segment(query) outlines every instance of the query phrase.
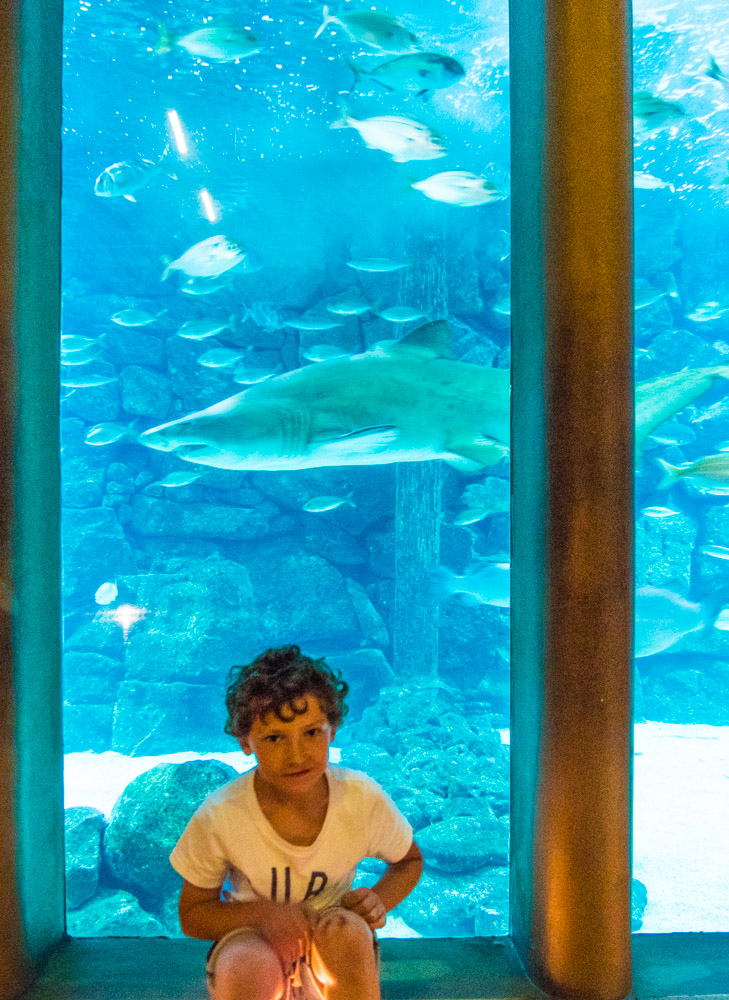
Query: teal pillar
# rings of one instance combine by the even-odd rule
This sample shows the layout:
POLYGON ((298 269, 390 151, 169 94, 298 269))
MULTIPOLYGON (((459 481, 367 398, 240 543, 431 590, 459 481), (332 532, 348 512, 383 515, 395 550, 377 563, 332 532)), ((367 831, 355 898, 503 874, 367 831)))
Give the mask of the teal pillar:
POLYGON ((512 258, 512 424, 513 488, 511 937, 532 981, 554 996, 618 1000, 631 991, 630 896, 632 728, 631 689, 633 468, 632 327, 632 139, 631 12, 628 0, 511 0, 512 258))
POLYGON ((62 0, 0 0, 3 30, 0 34, 0 259, 0 437, 2 452, 0 467, 0 859, 0 1000, 20 995, 64 932, 64 897, 60 637, 58 386, 58 341, 60 306, 60 193, 62 0))

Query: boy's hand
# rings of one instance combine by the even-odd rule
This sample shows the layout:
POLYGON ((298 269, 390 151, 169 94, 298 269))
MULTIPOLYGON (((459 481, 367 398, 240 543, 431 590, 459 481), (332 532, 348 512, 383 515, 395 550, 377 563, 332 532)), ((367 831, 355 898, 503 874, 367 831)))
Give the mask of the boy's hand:
POLYGON ((311 931, 310 912, 303 904, 287 904, 271 901, 265 901, 266 905, 262 909, 257 921, 257 928, 279 957, 285 976, 289 974, 299 957, 306 954, 310 939, 311 931))
POLYGON ((340 901, 341 906, 361 916, 372 930, 384 927, 386 920, 386 911, 382 900, 374 890, 368 887, 360 887, 343 895, 340 901))

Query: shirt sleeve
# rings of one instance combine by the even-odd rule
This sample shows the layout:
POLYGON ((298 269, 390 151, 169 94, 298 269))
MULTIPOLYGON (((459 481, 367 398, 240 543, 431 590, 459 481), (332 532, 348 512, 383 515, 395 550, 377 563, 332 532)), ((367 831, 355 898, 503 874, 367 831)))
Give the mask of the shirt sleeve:
POLYGON ((387 793, 373 781, 369 799, 369 851, 368 856, 392 863, 402 860, 410 848, 413 838, 412 826, 400 811, 387 793))
POLYGON ((224 855, 221 843, 214 831, 210 811, 203 805, 192 817, 169 857, 172 867, 187 881, 200 888, 211 889, 223 885, 230 869, 230 865, 224 855))

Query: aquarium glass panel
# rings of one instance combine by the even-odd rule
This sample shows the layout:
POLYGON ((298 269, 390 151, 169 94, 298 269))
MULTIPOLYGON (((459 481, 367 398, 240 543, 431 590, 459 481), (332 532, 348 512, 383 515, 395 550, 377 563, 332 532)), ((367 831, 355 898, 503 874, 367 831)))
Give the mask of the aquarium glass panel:
POLYGON ((635 294, 637 418, 635 795, 633 929, 654 932, 729 930, 729 872, 725 836, 729 821, 729 633, 729 429, 729 169, 729 7, 728 3, 640 2, 634 8, 635 167, 635 294))
MULTIPOLYGON (((333 3, 212 0, 67 0, 65 14, 62 390, 66 804, 68 929, 71 936, 180 935, 176 906, 182 880, 167 855, 203 798, 256 763, 224 729, 227 672, 270 647, 297 643, 306 655, 322 658, 349 683, 348 712, 329 752, 332 764, 364 772, 383 787, 412 825, 426 861, 422 882, 388 919, 384 936, 499 935, 507 930, 509 483, 508 479, 509 251, 507 0, 393 0, 383 7, 347 0, 333 3)), ((354 886, 376 883, 385 863, 375 858, 361 863, 354 886)))

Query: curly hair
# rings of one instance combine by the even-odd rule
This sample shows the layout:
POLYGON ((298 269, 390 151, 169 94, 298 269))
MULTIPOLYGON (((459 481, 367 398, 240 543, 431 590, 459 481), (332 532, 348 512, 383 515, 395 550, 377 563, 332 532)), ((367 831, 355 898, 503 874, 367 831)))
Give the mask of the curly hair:
POLYGON ((274 713, 282 721, 287 722, 306 711, 306 707, 297 710, 294 703, 309 694, 317 698, 331 726, 339 726, 348 709, 344 701, 350 686, 342 679, 340 671, 333 671, 325 662, 324 658, 316 659, 303 655, 297 644, 267 650, 248 664, 232 667, 227 678, 226 703, 228 714, 224 731, 236 737, 247 737, 255 719, 274 713), (284 708, 291 710, 284 715, 284 708))

